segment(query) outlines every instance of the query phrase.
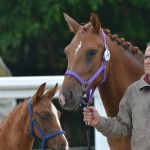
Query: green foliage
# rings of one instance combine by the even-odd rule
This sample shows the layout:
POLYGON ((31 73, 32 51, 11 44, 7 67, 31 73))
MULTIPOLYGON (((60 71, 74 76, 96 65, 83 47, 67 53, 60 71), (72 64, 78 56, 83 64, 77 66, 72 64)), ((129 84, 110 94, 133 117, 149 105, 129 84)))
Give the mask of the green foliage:
POLYGON ((145 49, 145 45, 149 40, 149 36, 150 32, 149 28, 150 24, 149 10, 150 6, 150 1, 144 0, 142 2, 139 0, 71 0, 43 0, 45 1, 38 0, 34 1, 28 0, 12 0, 8 2, 6 1, 0 0, 0 45, 0 53, 2 57, 15 76, 30 75, 49 75, 64 74, 66 66, 66 63, 64 63, 65 56, 63 54, 63 50, 70 41, 73 35, 67 31, 69 30, 63 16, 63 12, 65 12, 76 20, 80 23, 84 23, 89 21, 90 13, 93 12, 97 14, 101 20, 101 24, 103 28, 109 28, 114 34, 118 34, 119 36, 124 38, 132 43, 136 46, 138 46, 143 50, 145 49))

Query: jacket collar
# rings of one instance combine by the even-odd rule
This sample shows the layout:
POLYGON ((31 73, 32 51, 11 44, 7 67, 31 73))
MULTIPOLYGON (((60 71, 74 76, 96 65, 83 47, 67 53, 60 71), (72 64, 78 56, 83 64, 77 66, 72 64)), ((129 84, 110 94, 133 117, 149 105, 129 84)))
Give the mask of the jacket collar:
POLYGON ((140 79, 139 89, 141 90, 145 88, 150 88, 150 84, 147 83, 144 79, 146 75, 144 74, 140 79))

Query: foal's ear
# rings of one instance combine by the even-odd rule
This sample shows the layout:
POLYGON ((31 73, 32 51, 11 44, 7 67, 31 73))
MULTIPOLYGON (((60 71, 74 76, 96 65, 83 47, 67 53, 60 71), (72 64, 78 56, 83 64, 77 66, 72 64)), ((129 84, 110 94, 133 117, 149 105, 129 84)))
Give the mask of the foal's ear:
POLYGON ((72 32, 76 33, 78 31, 81 26, 79 23, 78 23, 73 19, 65 13, 63 13, 66 21, 67 21, 69 27, 72 32))
POLYGON ((32 100, 35 101, 39 100, 43 94, 45 90, 46 83, 44 83, 41 85, 40 86, 37 91, 32 97, 32 100))
POLYGON ((56 83, 56 85, 50 90, 45 93, 44 96, 48 97, 50 99, 54 96, 56 92, 58 87, 58 83, 56 83))
POLYGON ((94 29, 98 34, 99 31, 101 26, 100 21, 97 15, 93 13, 91 13, 90 21, 94 29))

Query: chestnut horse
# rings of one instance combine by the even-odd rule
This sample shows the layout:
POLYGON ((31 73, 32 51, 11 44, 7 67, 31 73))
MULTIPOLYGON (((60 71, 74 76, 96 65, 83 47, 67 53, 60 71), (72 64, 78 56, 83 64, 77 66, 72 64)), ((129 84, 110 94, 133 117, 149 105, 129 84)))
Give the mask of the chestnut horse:
POLYGON ((54 150, 68 150, 68 143, 64 135, 64 131, 61 128, 61 126, 59 120, 59 114, 51 99, 54 95, 57 89, 58 84, 55 85, 55 87, 48 91, 44 94, 46 82, 39 87, 39 88, 35 94, 30 98, 17 106, 12 110, 1 125, 0 128, 0 149, 3 150, 31 150, 33 145, 34 139, 34 138, 38 138, 41 142, 41 148, 45 149, 46 144, 49 148, 50 148, 54 150))
MULTIPOLYGON (((65 18, 68 24, 71 31, 75 33, 75 35, 70 44, 66 47, 64 51, 68 60, 68 65, 64 80, 62 86, 60 97, 60 101, 62 108, 70 110, 74 110, 78 109, 80 103, 83 96, 86 94, 90 103, 91 101, 96 87, 98 87, 99 91, 107 116, 113 117, 117 115, 119 103, 125 91, 130 84, 141 77, 144 73, 142 61, 141 59, 142 53, 138 48, 133 46, 131 43, 127 42, 122 38, 120 38, 116 35, 112 35, 108 29, 102 29, 101 24, 97 15, 93 13, 91 15, 90 22, 83 25, 80 24, 66 14, 64 13, 65 18)), ((131 148, 130 139, 131 141, 131 135, 130 135, 122 139, 108 139, 108 143, 111 150, 130 150, 131 148)), ((84 102, 86 105, 88 104, 84 102)))

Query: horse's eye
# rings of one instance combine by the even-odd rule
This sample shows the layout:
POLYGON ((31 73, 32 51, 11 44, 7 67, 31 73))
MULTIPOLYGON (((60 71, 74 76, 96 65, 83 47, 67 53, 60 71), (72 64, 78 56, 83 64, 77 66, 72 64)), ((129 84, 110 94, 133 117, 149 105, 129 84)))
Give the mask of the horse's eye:
POLYGON ((47 120, 49 118, 45 115, 40 115, 40 118, 43 120, 47 120))
POLYGON ((90 57, 95 56, 96 52, 96 50, 94 49, 92 50, 91 50, 87 53, 87 57, 90 57))

